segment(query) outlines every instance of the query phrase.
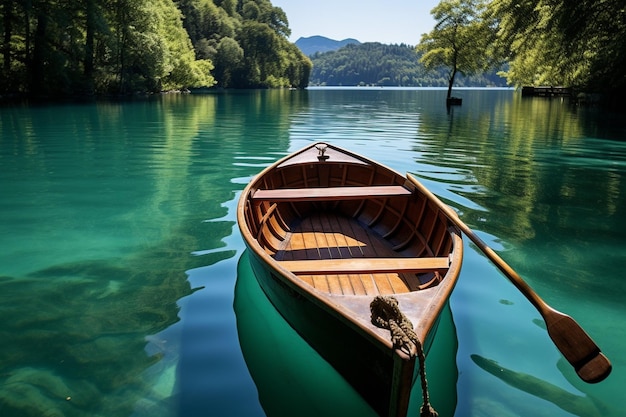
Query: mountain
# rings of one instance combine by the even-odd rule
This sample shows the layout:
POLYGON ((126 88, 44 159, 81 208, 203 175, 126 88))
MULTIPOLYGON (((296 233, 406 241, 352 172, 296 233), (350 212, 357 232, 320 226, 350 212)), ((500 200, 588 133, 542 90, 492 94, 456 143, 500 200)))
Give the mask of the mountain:
POLYGON ((310 56, 318 52, 322 53, 336 50, 348 44, 361 44, 358 40, 350 38, 339 41, 320 36, 313 36, 309 37, 301 37, 294 43, 305 55, 310 56))

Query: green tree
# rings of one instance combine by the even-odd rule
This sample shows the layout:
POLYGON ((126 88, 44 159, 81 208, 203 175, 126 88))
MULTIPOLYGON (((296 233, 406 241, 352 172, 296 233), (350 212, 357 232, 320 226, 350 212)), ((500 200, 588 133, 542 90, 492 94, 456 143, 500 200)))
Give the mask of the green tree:
POLYGON ((429 33, 422 36, 420 43, 417 47, 417 51, 423 54, 420 60, 427 69, 448 68, 448 88, 447 99, 451 97, 452 88, 457 74, 470 75, 492 68, 495 64, 495 57, 491 49, 494 39, 494 32, 490 24, 483 17, 484 4, 482 0, 442 0, 431 12, 436 21, 434 29, 429 33))
POLYGON ((272 7, 264 12, 264 21, 279 35, 288 38, 291 34, 291 30, 289 26, 287 17, 284 11, 279 7, 272 7))
POLYGON ((488 14, 497 19, 499 45, 504 54, 508 56, 510 65, 509 69, 505 74, 510 83, 516 85, 572 85, 574 81, 573 74, 581 70, 574 68, 580 60, 578 53, 566 54, 562 50, 565 40, 565 34, 556 24, 556 17, 552 5, 533 0, 510 1, 493 0, 488 7, 488 14))
POLYGON ((103 93, 122 93, 136 91, 157 91, 161 88, 178 88, 197 85, 211 85, 210 62, 196 59, 188 36, 182 25, 180 13, 171 0, 82 0, 61 2, 53 0, 29 0, 11 1, 3 0, 0 4, 2 40, 0 58, 2 70, 0 89, 4 92, 29 93, 39 95, 57 95, 103 93))
POLYGON ((626 63, 626 9, 622 0, 585 1, 543 0, 492 0, 488 8, 488 13, 497 23, 499 46, 510 62, 510 70, 505 74, 512 85, 560 85, 606 92, 620 98, 626 91, 626 79, 623 69, 626 63))
POLYGON ((244 51, 244 58, 246 70, 244 77, 240 82, 249 87, 257 86, 270 87, 276 86, 267 84, 267 77, 275 73, 279 62, 278 49, 278 38, 276 34, 268 25, 252 20, 246 20, 243 24, 238 35, 239 42, 244 51))
POLYGON ((213 67, 210 61, 196 60, 194 51, 189 37, 182 24, 182 14, 170 0, 163 0, 151 3, 148 7, 148 11, 156 38, 162 42, 162 46, 156 50, 158 63, 162 64, 157 67, 159 71, 152 76, 161 83, 161 89, 172 89, 184 87, 199 87, 212 86, 215 81, 209 72, 213 67))
POLYGON ((1 4, 3 19, 3 42, 2 46, 3 66, 3 72, 6 76, 11 70, 11 43, 13 23, 14 7, 14 2, 11 0, 3 0, 1 4))
POLYGON ((291 33, 286 15, 281 8, 272 6, 269 0, 178 0, 177 4, 184 16, 184 26, 189 34, 198 58, 206 58, 211 60, 215 66, 214 73, 219 86, 224 87, 306 87, 312 64, 287 38, 291 33))
POLYGON ((255 20, 255 21, 259 20, 260 13, 261 13, 259 8, 257 4, 253 1, 248 1, 243 4, 241 16, 245 19, 248 20, 255 20))
POLYGON ((286 14, 268 0, 83 0, 69 1, 47 0, 0 0, 0 88, 0 93, 34 93, 39 95, 120 94, 215 85, 214 70, 222 87, 306 87, 312 64, 287 38, 290 33, 286 14))
POLYGON ((219 81, 219 86, 224 87, 231 87, 232 85, 233 74, 242 71, 242 67, 244 60, 244 51, 235 39, 228 37, 222 38, 217 47, 215 62, 216 62, 216 67, 214 72, 216 77, 219 81))
POLYGON ((85 32, 84 55, 84 60, 83 64, 85 80, 88 84, 87 88, 90 93, 93 92, 94 72, 94 53, 95 35, 97 28, 97 22, 99 18, 97 5, 96 4, 96 0, 85 0, 85 32))
POLYGON ((284 64, 283 66, 286 79, 289 87, 298 88, 306 88, 308 85, 313 65, 310 59, 304 55, 296 45, 283 40, 285 53, 284 64))

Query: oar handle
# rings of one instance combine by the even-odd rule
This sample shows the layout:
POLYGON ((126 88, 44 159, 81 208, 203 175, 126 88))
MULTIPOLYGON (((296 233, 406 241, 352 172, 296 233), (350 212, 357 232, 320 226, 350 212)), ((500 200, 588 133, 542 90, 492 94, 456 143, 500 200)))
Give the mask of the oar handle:
POLYGON ((472 240, 489 259, 493 262, 528 299, 539 311, 543 316, 553 309, 546 304, 519 275, 515 270, 511 267, 490 247, 470 228, 460 219, 455 211, 449 206, 445 204, 436 196, 415 178, 408 173, 407 176, 415 187, 437 205, 440 210, 467 236, 472 240))
POLYGON ((515 270, 511 267, 471 229, 456 216, 456 225, 461 229, 464 234, 470 238, 480 249, 508 278, 518 289, 536 308, 544 318, 553 309, 546 304, 541 298, 521 277, 515 270))

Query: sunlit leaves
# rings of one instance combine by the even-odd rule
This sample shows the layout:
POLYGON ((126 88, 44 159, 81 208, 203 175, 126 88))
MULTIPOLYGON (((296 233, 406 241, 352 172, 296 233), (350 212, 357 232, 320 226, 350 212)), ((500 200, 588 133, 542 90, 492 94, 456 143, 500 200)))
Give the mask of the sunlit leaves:
POLYGON ((286 13, 267 0, 80 0, 69 2, 46 0, 13 2, 2 0, 0 4, 0 29, 3 33, 0 43, 0 92, 32 92, 49 95, 96 93, 125 94, 214 85, 213 67, 222 87, 305 86, 311 67, 310 61, 286 39, 290 34, 286 13))
POLYGON ((482 70, 486 70, 495 65, 495 55, 488 50, 492 44, 495 31, 488 20, 484 19, 483 13, 484 5, 481 0, 442 0, 431 12, 436 21, 434 29, 429 33, 423 35, 417 50, 423 54, 420 60, 428 70, 443 67, 449 68, 449 96, 457 72, 467 75, 474 74, 482 70))
POLYGON ((215 66, 214 75, 220 87, 274 87, 307 86, 311 63, 303 54, 286 39, 291 34, 286 14, 281 8, 272 6, 270 0, 245 0, 237 2, 233 0, 180 0, 179 4, 185 16, 184 26, 189 33, 198 57, 210 58, 215 66))
POLYGON ((505 52, 510 61, 510 71, 506 74, 509 82, 516 85, 535 84, 573 86, 582 89, 613 90, 626 88, 626 79, 623 69, 626 58, 626 6, 622 0, 582 1, 550 0, 492 0, 488 7, 488 15, 498 22, 498 42, 500 50, 505 52))

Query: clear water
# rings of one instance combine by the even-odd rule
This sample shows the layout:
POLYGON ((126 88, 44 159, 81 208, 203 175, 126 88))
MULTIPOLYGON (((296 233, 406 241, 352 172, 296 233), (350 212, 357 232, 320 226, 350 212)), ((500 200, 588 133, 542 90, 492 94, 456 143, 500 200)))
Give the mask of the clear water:
MULTIPOLYGON (((433 404, 442 416, 622 416, 621 392, 626 373, 625 282, 621 276, 626 257, 626 124, 616 115, 594 109, 573 109, 560 100, 524 99, 511 90, 463 90, 464 105, 446 111, 442 89, 357 89, 254 91, 199 95, 172 95, 131 102, 0 107, 0 416, 320 416, 373 415, 370 409, 320 357, 289 328, 260 291, 250 271, 236 223, 235 207, 240 192, 253 175, 276 159, 315 140, 330 141, 377 160, 402 172, 412 172, 459 213, 462 219, 519 272, 550 305, 573 316, 589 332, 614 364, 613 375, 598 385, 582 384, 551 342, 538 313, 467 239, 465 261, 460 281, 451 298, 451 317, 441 323, 440 336, 429 358, 428 373, 433 404)), ((419 402, 411 406, 411 415, 418 415, 419 402)))

